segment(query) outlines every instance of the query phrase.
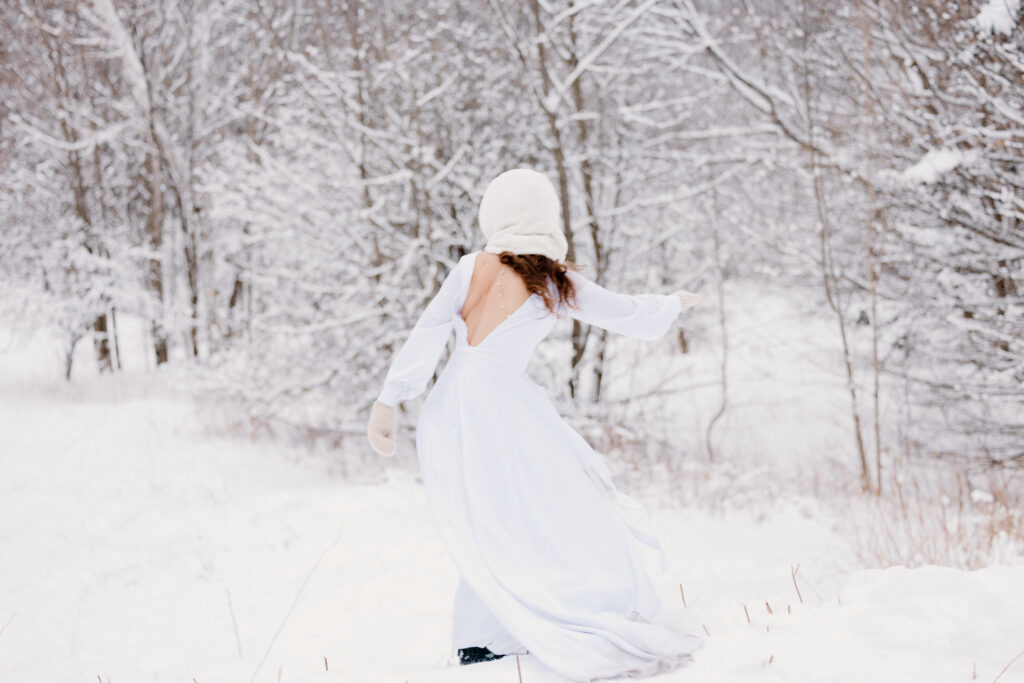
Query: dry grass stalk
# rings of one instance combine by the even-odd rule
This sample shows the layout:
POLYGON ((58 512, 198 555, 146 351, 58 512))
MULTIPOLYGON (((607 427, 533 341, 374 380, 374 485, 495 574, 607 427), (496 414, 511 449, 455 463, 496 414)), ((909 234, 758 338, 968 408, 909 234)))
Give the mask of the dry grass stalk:
POLYGON ((517 671, 518 673, 519 683, 522 683, 522 677, 520 663, 519 657, 520 656, 516 655, 517 671))
POLYGON ((684 607, 687 607, 687 602, 686 604, 685 596, 682 584, 680 583, 679 582, 679 586, 683 604, 684 604, 684 607))
POLYGON ((751 621, 748 610, 746 605, 743 605, 744 612, 745 612, 748 623, 751 623, 751 621))
POLYGON ((799 599, 801 603, 803 602, 802 597, 796 579, 796 575, 799 569, 799 562, 794 568, 791 564, 791 577, 799 599))
POLYGON ((243 656, 242 647, 236 617, 234 612, 229 588, 225 585, 225 592, 232 623, 238 653, 240 660, 243 656))
POLYGON ((767 611, 770 614, 774 614, 769 602, 766 599, 765 604, 767 611))
POLYGON ((1011 660, 1006 665, 993 680, 993 683, 996 683, 1009 668, 1018 660, 1024 657, 1024 650, 1019 653, 1011 660))
POLYGON ((858 524, 851 531, 856 541, 855 549, 861 560, 871 565, 887 566, 902 564, 912 567, 933 564, 968 569, 982 568, 997 561, 1008 545, 1024 541, 1024 497, 1012 474, 992 470, 983 480, 981 472, 970 475, 963 472, 952 478, 948 472, 930 472, 913 463, 907 464, 897 460, 889 473, 888 497, 865 502, 865 511, 872 514, 866 523, 853 514, 849 518, 858 524))

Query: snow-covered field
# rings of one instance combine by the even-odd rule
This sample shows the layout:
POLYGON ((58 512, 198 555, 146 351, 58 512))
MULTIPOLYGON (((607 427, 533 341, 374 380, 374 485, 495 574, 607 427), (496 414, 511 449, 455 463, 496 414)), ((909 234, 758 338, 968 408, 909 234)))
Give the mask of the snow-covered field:
MULTIPOLYGON (((354 484, 336 478, 326 455, 211 435, 194 403, 174 390, 169 375, 154 372, 79 380, 71 386, 26 372, 20 357, 0 356, 0 548, 0 680, 15 682, 99 681, 113 683, 143 681, 519 681, 530 683, 562 680, 529 655, 459 668, 449 650, 450 608, 457 577, 431 525, 423 492, 407 469, 394 468, 385 484, 354 484)), ((651 492, 629 491, 646 503, 674 567, 658 578, 669 619, 702 624, 710 635, 692 665, 659 678, 666 681, 993 681, 1024 646, 1024 566, 994 567, 972 572, 936 567, 860 570, 848 545, 832 531, 837 513, 821 501, 782 496, 771 506, 717 513, 665 505, 651 492)), ((1023 658, 1003 672, 1000 682, 1024 681, 1023 658)))

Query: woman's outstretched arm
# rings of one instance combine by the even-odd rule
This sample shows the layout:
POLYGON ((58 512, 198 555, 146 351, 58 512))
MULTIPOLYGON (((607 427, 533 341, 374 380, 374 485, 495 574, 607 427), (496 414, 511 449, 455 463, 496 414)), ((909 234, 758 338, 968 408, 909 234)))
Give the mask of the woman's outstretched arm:
POLYGON ((659 338, 666 334, 681 311, 696 303, 697 296, 686 291, 686 298, 677 293, 663 294, 648 293, 632 295, 614 292, 601 286, 577 272, 568 271, 567 275, 575 285, 577 309, 567 305, 563 312, 585 323, 638 339, 650 340, 659 338))
POLYGON ((420 394, 433 374, 441 354, 449 338, 453 325, 457 295, 461 290, 462 273, 464 262, 460 261, 447 275, 439 290, 423 311, 406 339, 394 357, 385 378, 383 387, 377 398, 380 403, 391 406, 420 394))

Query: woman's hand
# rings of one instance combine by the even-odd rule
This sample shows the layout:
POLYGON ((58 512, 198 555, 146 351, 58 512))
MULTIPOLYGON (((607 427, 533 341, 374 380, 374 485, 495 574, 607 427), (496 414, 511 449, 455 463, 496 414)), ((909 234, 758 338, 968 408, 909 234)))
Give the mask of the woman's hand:
POLYGON ((679 297, 682 303, 682 310, 688 309, 697 303, 700 299, 700 295, 686 290, 677 290, 672 293, 679 297))
POLYGON ((396 421, 394 408, 379 401, 375 401, 371 410, 371 414, 367 430, 367 435, 372 449, 381 456, 392 456, 395 452, 396 421))

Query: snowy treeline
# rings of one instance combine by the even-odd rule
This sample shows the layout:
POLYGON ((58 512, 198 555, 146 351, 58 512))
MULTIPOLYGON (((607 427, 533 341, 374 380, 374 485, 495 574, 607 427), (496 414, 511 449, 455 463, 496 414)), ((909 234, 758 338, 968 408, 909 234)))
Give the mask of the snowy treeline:
MULTIPOLYGON (((570 260, 585 264, 588 276, 621 291, 700 290, 712 313, 682 324, 675 347, 713 338, 727 370, 731 320, 718 314, 731 281, 764 282, 800 293, 834 329, 847 383, 851 449, 864 490, 879 488, 887 452, 1024 466, 1024 30, 1020 0, 723 3, 692 0, 409 0, 46 1, 18 0, 0 5, 0 178, 2 307, 21 329, 58 328, 68 343, 67 374, 76 343, 90 343, 102 371, 119 368, 118 317, 145 319, 153 365, 180 359, 262 425, 321 436, 362 435, 365 416, 392 354, 457 257, 482 245, 475 212, 486 182, 503 170, 526 164, 548 173, 561 191, 570 260), (884 396, 899 397, 900 412, 885 412, 884 396)), ((575 323, 549 358, 567 402, 593 403, 616 362, 604 333, 575 323)))

